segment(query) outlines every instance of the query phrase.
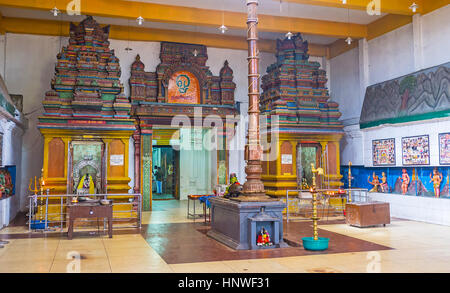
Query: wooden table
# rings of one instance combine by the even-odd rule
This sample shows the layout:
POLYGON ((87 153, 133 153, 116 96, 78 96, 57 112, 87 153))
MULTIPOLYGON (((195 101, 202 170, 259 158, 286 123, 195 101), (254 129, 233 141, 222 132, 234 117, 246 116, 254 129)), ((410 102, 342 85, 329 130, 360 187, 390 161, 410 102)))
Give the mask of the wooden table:
MULTIPOLYGON (((197 216, 199 217, 204 216, 204 220, 206 224, 207 221, 207 217, 208 217, 207 211, 206 202, 203 203, 203 214, 196 214, 195 203, 200 198, 204 196, 211 196, 211 194, 205 194, 203 195, 188 195, 187 217, 188 219, 192 217, 194 220, 195 222, 195 217, 197 216), (194 201, 193 206, 193 213, 190 212, 190 202, 191 200, 194 201)), ((210 219, 210 211, 209 213, 209 221, 210 219)))
POLYGON ((390 208, 389 203, 381 202, 359 202, 353 203, 347 203, 346 208, 346 223, 353 226, 362 227, 367 227, 379 225, 383 225, 390 224, 390 208))
POLYGON ((188 220, 191 216, 195 221, 195 217, 198 216, 203 216, 203 214, 196 214, 195 204, 198 199, 205 195, 188 195, 187 215, 188 220), (190 201, 193 201, 193 212, 191 215, 190 208, 190 201))
POLYGON ((74 223, 75 219, 80 218, 108 218, 108 230, 109 238, 112 238, 112 229, 113 209, 112 204, 108 205, 102 205, 98 203, 90 204, 80 203, 75 204, 71 204, 67 206, 67 213, 69 217, 68 235, 68 239, 73 239, 73 231, 74 223))

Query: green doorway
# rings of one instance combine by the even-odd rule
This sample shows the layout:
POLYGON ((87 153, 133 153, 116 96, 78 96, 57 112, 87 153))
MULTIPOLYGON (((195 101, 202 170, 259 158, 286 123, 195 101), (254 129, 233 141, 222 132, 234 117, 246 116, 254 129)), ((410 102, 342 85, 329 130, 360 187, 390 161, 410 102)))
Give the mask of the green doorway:
MULTIPOLYGON (((316 168, 320 166, 321 146, 318 144, 297 144, 297 180, 299 189, 305 189, 305 182, 307 187, 312 187, 312 179, 313 175, 311 165, 312 163, 316 168)), ((321 186, 321 182, 320 177, 316 180, 317 186, 321 186)))
POLYGON ((178 199, 178 174, 179 156, 178 151, 174 150, 171 146, 153 146, 152 157, 153 164, 152 165, 153 174, 152 195, 153 200, 165 200, 178 199))

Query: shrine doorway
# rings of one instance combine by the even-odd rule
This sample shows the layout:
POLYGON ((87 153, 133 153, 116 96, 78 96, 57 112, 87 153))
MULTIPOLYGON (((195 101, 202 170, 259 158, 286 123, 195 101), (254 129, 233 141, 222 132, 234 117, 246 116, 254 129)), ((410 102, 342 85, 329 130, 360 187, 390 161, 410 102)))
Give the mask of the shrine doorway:
POLYGON ((80 140, 70 142, 69 162, 68 183, 67 189, 69 194, 86 193, 90 193, 99 194, 106 193, 105 186, 106 186, 105 157, 105 145, 102 141, 94 140, 80 140), (87 178, 83 192, 83 180, 87 178), (89 175, 93 180, 89 180, 89 175))
POLYGON ((179 199, 179 151, 175 150, 172 146, 154 146, 152 152, 153 163, 152 164, 152 188, 153 200, 164 200, 179 199))
MULTIPOLYGON (((311 167, 312 163, 316 168, 321 166, 321 157, 322 149, 320 144, 310 143, 298 143, 297 146, 297 156, 296 154, 297 162, 297 184, 299 189, 309 189, 312 185, 312 181, 313 175, 311 167)), ((320 176, 317 179, 316 183, 319 188, 321 187, 321 181, 320 176)))

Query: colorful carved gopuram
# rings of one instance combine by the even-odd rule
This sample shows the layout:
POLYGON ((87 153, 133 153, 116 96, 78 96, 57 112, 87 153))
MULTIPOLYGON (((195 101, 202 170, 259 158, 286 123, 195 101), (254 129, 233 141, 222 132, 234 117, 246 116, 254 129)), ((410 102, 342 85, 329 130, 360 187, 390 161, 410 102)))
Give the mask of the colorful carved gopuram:
POLYGON ((341 185, 339 142, 343 135, 343 126, 338 120, 341 115, 336 102, 331 101, 326 84, 326 72, 321 69, 318 62, 309 61, 308 44, 299 33, 289 38, 277 41, 276 63, 268 67, 267 72, 262 78, 261 114, 267 116, 267 128, 261 132, 262 141, 267 141, 278 148, 278 155, 275 160, 269 154, 269 150, 265 150, 266 161, 262 162, 263 173, 262 178, 265 185, 266 193, 272 196, 286 196, 286 190, 302 189, 302 184, 311 186, 313 175, 310 167, 312 163, 323 168, 325 173, 323 179, 318 182, 318 187, 337 188, 341 185))
POLYGON ((187 199, 188 194, 211 193, 210 185, 226 184, 228 175, 228 152, 226 146, 233 134, 235 121, 233 116, 238 113, 234 105, 234 93, 236 85, 233 81, 233 72, 226 60, 218 76, 213 76, 206 63, 208 56, 206 47, 202 45, 162 42, 160 52, 161 63, 156 67, 156 72, 146 72, 143 63, 138 54, 131 68, 130 87, 133 116, 137 119, 139 127, 135 134, 135 177, 142 181, 136 180, 134 190, 142 192, 145 210, 150 209, 153 193, 170 194, 179 199, 187 199), (213 125, 219 129, 218 135, 216 155, 202 142, 213 125), (159 168, 164 184, 161 191, 152 187, 152 171, 159 168))
POLYGON ((135 129, 135 120, 130 118, 131 104, 123 93, 123 86, 120 82, 121 69, 118 60, 108 41, 109 26, 102 27, 91 17, 89 16, 77 25, 70 23, 70 33, 69 44, 58 53, 54 77, 51 84, 51 90, 46 93, 43 103, 45 113, 39 120, 38 127, 44 138, 44 151, 43 176, 45 183, 44 189, 49 189, 50 194, 73 194, 78 192, 81 180, 88 177, 86 189, 98 194, 107 193, 128 193, 131 187, 129 185, 128 162, 129 140, 135 129))

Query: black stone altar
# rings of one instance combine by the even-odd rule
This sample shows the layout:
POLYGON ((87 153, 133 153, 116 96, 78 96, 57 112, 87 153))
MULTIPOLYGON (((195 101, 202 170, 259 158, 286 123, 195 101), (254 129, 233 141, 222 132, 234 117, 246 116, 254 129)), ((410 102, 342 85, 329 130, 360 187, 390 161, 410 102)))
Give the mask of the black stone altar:
POLYGON ((276 248, 289 247, 283 240, 283 222, 282 212, 286 205, 280 201, 252 202, 241 202, 230 199, 220 198, 211 198, 211 230, 206 234, 210 237, 234 249, 239 250, 276 248), (261 227, 265 227, 271 238, 273 245, 262 247, 256 245, 256 237, 261 227))

